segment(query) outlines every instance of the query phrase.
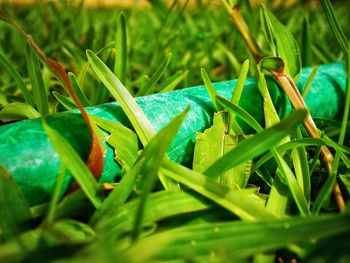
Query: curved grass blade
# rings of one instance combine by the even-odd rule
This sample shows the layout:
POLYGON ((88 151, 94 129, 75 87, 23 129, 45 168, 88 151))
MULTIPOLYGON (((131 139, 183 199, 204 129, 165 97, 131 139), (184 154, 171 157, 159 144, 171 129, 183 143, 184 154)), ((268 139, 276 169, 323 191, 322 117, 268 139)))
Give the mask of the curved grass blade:
POLYGON ((190 108, 187 108, 184 112, 176 117, 167 125, 163 128, 156 134, 145 148, 142 153, 141 158, 144 157, 144 164, 141 168, 141 174, 143 174, 143 188, 140 197, 139 205, 135 215, 134 224, 133 230, 131 234, 131 239, 135 242, 139 237, 145 208, 145 204, 148 196, 153 187, 157 177, 157 173, 166 153, 167 148, 173 140, 178 131, 179 130, 184 119, 190 108))
POLYGON ((70 100, 59 93, 55 91, 53 91, 53 95, 57 100, 65 109, 69 110, 73 110, 77 108, 77 106, 70 100))
POLYGON ((206 261, 213 256, 219 262, 226 262, 229 257, 239 261, 243 259, 250 261, 252 260, 247 258, 258 253, 267 252, 285 248, 292 244, 322 239, 328 237, 334 237, 341 234, 350 232, 349 215, 330 215, 318 217, 298 218, 285 219, 276 221, 260 222, 235 222, 204 224, 193 226, 187 226, 167 231, 148 237, 140 241, 139 246, 156 243, 158 239, 173 240, 170 244, 164 248, 158 256, 153 260, 159 261, 176 260, 180 260, 186 257, 195 260, 200 258, 199 262, 206 261))
POLYGON ((0 65, 2 65, 9 73, 12 77, 13 77, 22 93, 24 99, 27 104, 33 107, 34 107, 34 102, 32 97, 29 91, 23 81, 23 80, 17 71, 7 59, 7 58, 0 53, 0 65))
POLYGON ((257 156, 269 150, 277 144, 281 140, 292 132, 306 117, 307 111, 303 110, 298 110, 289 115, 288 117, 279 123, 249 138, 242 141, 233 149, 207 169, 204 174, 210 177, 216 177, 216 175, 225 171, 243 162, 254 159, 257 156))
POLYGON ((77 96, 77 97, 83 106, 83 107, 87 107, 92 106, 91 104, 85 95, 80 87, 74 74, 70 72, 69 71, 68 76, 69 80, 72 85, 72 87, 74 91, 77 96))
POLYGON ((69 143, 57 132, 53 129, 49 127, 47 123, 44 120, 42 123, 44 128, 48 135, 55 149, 60 156, 63 164, 71 173, 93 205, 97 208, 101 205, 100 188, 90 171, 69 143))
POLYGON ((199 173, 193 171, 185 167, 168 160, 164 160, 160 170, 167 176, 190 188, 228 210, 244 220, 265 220, 276 218, 269 211, 265 209, 265 201, 249 190, 244 189, 236 190, 232 190, 222 185, 217 183, 212 179, 199 173))
POLYGON ((140 89, 137 93, 136 96, 140 96, 149 95, 152 91, 155 85, 164 74, 170 62, 172 55, 171 53, 167 55, 167 56, 162 63, 161 63, 152 76, 145 86, 140 89))
POLYGON ((97 76, 104 84, 110 92, 120 105, 125 113, 128 117, 136 132, 140 138, 143 145, 146 145, 155 134, 154 130, 151 124, 145 115, 135 101, 121 82, 98 57, 96 54, 89 50, 87 52, 87 56, 91 66, 97 76))
POLYGON ((49 115, 49 105, 45 86, 43 80, 39 62, 38 58, 34 52, 33 51, 29 44, 27 44, 26 47, 26 54, 27 66, 33 92, 33 98, 36 106, 38 110, 42 116, 46 116, 49 115))
POLYGON ((1 111, 0 112, 0 120, 4 122, 18 120, 25 118, 32 119, 41 117, 41 114, 35 109, 31 106, 25 103, 19 102, 15 102, 4 105, 1 111))

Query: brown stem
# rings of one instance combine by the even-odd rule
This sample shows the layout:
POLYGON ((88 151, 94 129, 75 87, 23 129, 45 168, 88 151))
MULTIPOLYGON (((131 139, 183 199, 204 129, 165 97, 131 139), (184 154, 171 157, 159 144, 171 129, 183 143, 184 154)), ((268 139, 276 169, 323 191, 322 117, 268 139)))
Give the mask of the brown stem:
POLYGON ((236 28, 239 32, 246 44, 248 48, 251 52, 253 56, 257 63, 263 58, 263 54, 261 50, 254 39, 251 35, 242 15, 238 6, 234 6, 230 14, 232 20, 236 28))
MULTIPOLYGON (((292 104, 293 108, 298 109, 308 109, 303 99, 292 78, 284 73, 278 73, 272 72, 275 78, 289 98, 292 104)), ((329 176, 332 174, 333 161, 334 159, 332 154, 326 146, 322 146, 320 154, 320 159, 323 165, 326 169, 329 176)), ((304 122, 304 125, 311 138, 320 138, 320 134, 319 134, 316 126, 309 112, 304 122)), ((339 185, 336 180, 333 190, 333 193, 338 207, 340 211, 345 211, 345 202, 340 189, 339 185)))

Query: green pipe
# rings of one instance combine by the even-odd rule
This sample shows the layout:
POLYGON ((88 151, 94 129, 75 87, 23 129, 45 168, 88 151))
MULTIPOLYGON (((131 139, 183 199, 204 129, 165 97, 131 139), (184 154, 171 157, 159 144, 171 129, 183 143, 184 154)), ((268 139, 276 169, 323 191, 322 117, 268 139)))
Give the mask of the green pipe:
MULTIPOLYGON (((42 126, 40 119, 20 121, 16 123, 0 126, 0 165, 8 171, 13 176, 23 192, 30 205, 35 205, 48 201, 53 190, 60 165, 60 158, 53 148, 42 126)), ((190 161, 193 153, 196 132, 202 131, 210 126, 213 113, 213 106, 204 85, 171 92, 136 98, 137 102, 151 122, 157 131, 190 104, 191 108, 180 131, 168 150, 169 157, 176 162, 185 163, 190 161)), ((313 116, 337 119, 342 110, 346 79, 343 67, 341 63, 320 65, 306 99, 307 104, 313 116)), ((68 140, 84 160, 87 158, 91 140, 87 127, 78 111, 68 111, 48 117, 47 122, 68 140)), ((255 79, 248 78, 241 98, 240 105, 259 121, 263 124, 263 105, 262 98, 257 88, 255 79)), ((128 120, 117 103, 109 103, 87 108, 88 113, 96 116, 119 122, 130 127, 128 120)), ((107 151, 104 170, 100 182, 113 182, 121 173, 120 168, 114 160, 113 149, 106 145, 107 151)), ((281 117, 290 111, 291 107, 286 97, 282 95, 274 82, 270 79, 268 83, 272 98, 281 117)), ((231 80, 213 84, 219 94, 227 98, 231 96, 236 80, 231 80)), ((298 88, 302 90, 311 72, 311 68, 303 68, 298 83, 298 88)), ((64 188, 67 189, 72 179, 71 175, 66 175, 64 181, 64 188)), ((241 123, 244 131, 250 132, 248 127, 241 123)))

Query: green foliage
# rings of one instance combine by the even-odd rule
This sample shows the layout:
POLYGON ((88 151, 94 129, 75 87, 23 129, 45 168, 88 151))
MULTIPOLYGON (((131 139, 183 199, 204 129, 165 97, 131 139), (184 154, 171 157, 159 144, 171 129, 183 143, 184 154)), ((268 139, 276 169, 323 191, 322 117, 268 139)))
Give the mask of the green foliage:
MULTIPOLYGON (((50 203, 30 208, 8 171, 0 168, 0 262, 33 262, 39 259, 44 262, 180 262, 199 261, 229 262, 233 259, 245 261, 262 258, 269 261, 286 260, 288 256, 302 260, 321 257, 336 258, 339 253, 334 247, 346 248, 350 233, 348 208, 344 213, 336 214, 331 193, 335 183, 339 177, 348 199, 349 189, 350 150, 348 140, 350 96, 349 66, 347 70, 348 81, 342 122, 324 119, 324 134, 319 138, 309 138, 300 126, 306 115, 305 109, 293 112, 281 121, 274 107, 275 100, 270 97, 268 74, 284 69, 296 80, 301 68, 300 56, 301 52, 303 65, 329 62, 339 57, 339 49, 346 55, 348 50, 345 34, 341 29, 348 30, 348 14, 340 5, 333 9, 328 0, 321 2, 336 40, 330 37, 322 16, 301 4, 285 9, 271 11, 266 7, 261 8, 261 20, 257 19, 259 10, 247 1, 221 1, 224 8, 214 8, 199 1, 192 8, 189 0, 183 4, 176 0, 169 6, 158 0, 151 0, 152 9, 127 9, 119 13, 114 10, 86 9, 81 5, 72 7, 64 0, 59 7, 52 3, 35 6, 30 11, 4 6, 33 36, 45 52, 65 65, 73 88, 83 107, 116 99, 133 126, 133 131, 117 123, 96 117, 88 117, 102 129, 97 132, 100 142, 104 140, 114 149, 116 162, 123 168, 121 180, 102 187, 69 143, 43 120, 43 127, 62 162, 50 203), (192 86, 203 82, 206 86, 216 111, 211 127, 198 134, 192 168, 175 163, 167 158, 166 150, 179 129, 187 111, 179 115, 157 134, 131 94, 142 95, 173 90, 179 87, 192 86), (246 47, 232 31, 231 22, 222 18, 232 11, 232 7, 240 9, 263 52, 276 56, 263 58, 258 65, 249 62, 246 47), (265 129, 253 116, 239 106, 247 75, 258 76, 258 87, 264 100, 265 129), (231 100, 221 98, 210 81, 238 78, 231 100), (317 159, 324 144, 336 152, 332 173, 329 178, 317 159), (68 172, 72 175, 80 189, 62 196, 63 184, 68 172), (255 134, 244 134, 237 121, 243 121, 255 130, 255 134), (300 53, 296 40, 302 40, 300 53), (303 31, 299 27, 302 21, 305 26, 303 31), (299 14, 306 11, 306 19, 299 14), (164 191, 157 179, 163 183, 164 191)), ((23 42, 15 31, 1 21, 0 52, 0 66, 6 70, 0 72, 1 100, 6 103, 1 107, 0 118, 3 122, 43 116, 66 109, 71 110, 77 107, 62 87, 41 64, 31 48, 23 42)), ((305 98, 317 70, 316 66, 302 92, 305 98)))

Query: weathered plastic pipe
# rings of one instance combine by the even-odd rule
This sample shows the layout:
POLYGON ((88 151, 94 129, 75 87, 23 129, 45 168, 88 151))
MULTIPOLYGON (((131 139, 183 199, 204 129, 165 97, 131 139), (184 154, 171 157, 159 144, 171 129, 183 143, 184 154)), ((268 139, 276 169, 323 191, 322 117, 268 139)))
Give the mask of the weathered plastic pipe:
MULTIPOLYGON (((61 162, 42 126, 40 119, 20 121, 16 123, 0 126, 0 165, 8 171, 13 176, 23 192, 30 205, 35 205, 49 200, 55 185, 57 175, 61 162)), ((204 85, 171 92, 136 98, 137 102, 151 122, 157 131, 190 104, 191 108, 178 134, 168 150, 168 154, 171 159, 180 163, 188 162, 193 152, 195 133, 209 127, 212 120, 213 106, 204 85)), ((342 64, 336 64, 320 65, 309 92, 306 98, 306 102, 313 116, 335 119, 341 113, 346 82, 346 78, 342 64)), ((49 125, 59 131, 72 145, 83 159, 87 158, 90 146, 90 134, 78 111, 68 111, 46 118, 49 125)), ((263 103, 262 98, 256 86, 256 80, 250 77, 247 81, 239 104, 259 121, 263 124, 263 103)), ((117 102, 86 108, 90 114, 119 122, 130 127, 130 124, 117 102)), ((114 150, 107 145, 107 154, 105 158, 105 167, 100 182, 113 182, 120 173, 120 168, 114 160, 114 150)), ((291 110, 290 105, 285 97, 279 91, 272 80, 268 81, 271 95, 281 117, 291 110)), ((214 85, 219 94, 227 98, 231 96, 236 80, 215 83, 214 85)), ((302 89, 305 85, 312 68, 303 68, 298 83, 298 88, 302 89)), ((68 188, 72 179, 69 175, 64 178, 64 189, 68 188)), ((248 127, 242 124, 243 129, 249 133, 248 127)))

